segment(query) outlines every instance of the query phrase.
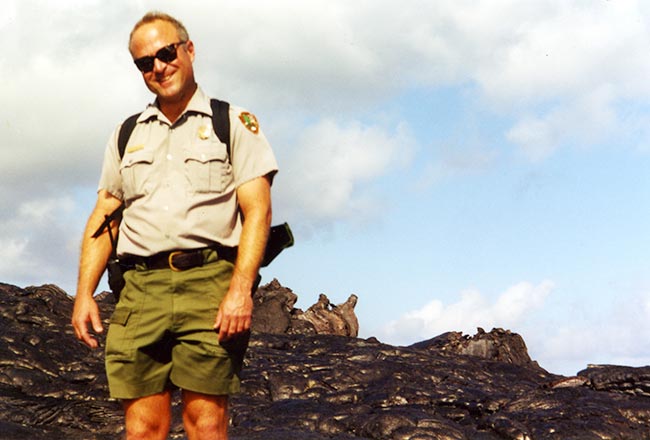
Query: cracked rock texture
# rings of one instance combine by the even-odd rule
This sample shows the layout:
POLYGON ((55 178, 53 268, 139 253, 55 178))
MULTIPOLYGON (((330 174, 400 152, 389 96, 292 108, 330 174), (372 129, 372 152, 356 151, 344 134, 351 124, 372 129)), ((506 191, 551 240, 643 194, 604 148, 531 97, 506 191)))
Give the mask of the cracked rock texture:
MULTIPOLYGON (((256 324, 246 362, 242 393, 231 400, 231 440, 321 440, 384 439, 407 440, 444 439, 650 439, 650 367, 590 366, 572 378, 549 373, 529 358, 523 338, 502 328, 469 336, 453 331, 408 347, 389 346, 374 339, 357 339, 358 325, 352 311, 357 300, 353 295, 344 305, 331 305, 324 295, 306 312, 294 309, 295 295, 276 281, 260 288, 256 296, 256 324), (275 316, 264 309, 280 311, 275 316)), ((108 399, 102 350, 93 351, 76 342, 69 322, 73 299, 53 284, 24 289, 0 283, 0 439, 61 439, 80 440, 121 438, 122 417, 119 403, 108 399)), ((170 439, 185 439, 177 406, 170 439)), ((107 320, 114 306, 106 294, 98 297, 103 319, 107 320)))
POLYGON ((282 286, 275 278, 273 281, 257 290, 253 297, 255 305, 253 315, 252 331, 260 333, 313 335, 318 334, 331 334, 345 336, 357 337, 359 329, 358 321, 354 311, 357 301, 356 295, 351 295, 345 303, 337 305, 332 304, 324 293, 320 295, 318 301, 305 312, 294 307, 298 297, 289 289, 282 286))

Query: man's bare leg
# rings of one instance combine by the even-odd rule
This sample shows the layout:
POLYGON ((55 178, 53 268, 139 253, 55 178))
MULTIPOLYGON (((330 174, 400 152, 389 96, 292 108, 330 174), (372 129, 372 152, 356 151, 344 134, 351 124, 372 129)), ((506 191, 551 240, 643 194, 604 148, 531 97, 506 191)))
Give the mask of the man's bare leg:
POLYGON ((183 393, 183 401, 184 405, 183 412, 184 427, 189 440, 227 440, 228 418, 228 396, 219 396, 207 395, 184 390, 183 393))
POLYGON ((171 422, 171 391, 166 391, 162 393, 131 400, 125 400, 123 403, 125 414, 126 424, 127 440, 166 440, 169 431, 171 422))

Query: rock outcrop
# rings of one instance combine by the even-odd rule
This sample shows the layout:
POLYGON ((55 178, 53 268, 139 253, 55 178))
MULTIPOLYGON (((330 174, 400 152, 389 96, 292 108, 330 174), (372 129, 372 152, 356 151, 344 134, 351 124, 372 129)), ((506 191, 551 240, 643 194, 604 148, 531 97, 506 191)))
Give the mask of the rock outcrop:
MULTIPOLYGON (((650 367, 591 366, 575 377, 564 377, 547 372, 528 357, 522 337, 506 330, 480 331, 472 337, 452 332, 409 347, 393 347, 371 338, 366 340, 346 336, 317 334, 313 324, 303 326, 307 334, 298 334, 302 319, 292 315, 293 307, 282 295, 267 295, 278 300, 274 307, 288 311, 290 319, 275 329, 274 334, 254 332, 246 362, 242 393, 232 399, 231 440, 348 440, 393 439, 398 440, 455 439, 650 439, 650 367)), ((102 350, 92 351, 75 340, 69 321, 73 299, 55 286, 31 287, 24 289, 0 283, 0 438, 7 440, 28 439, 105 440, 119 438, 123 429, 120 403, 108 399, 102 350)), ((184 439, 178 406, 174 408, 171 439, 184 439)), ((114 304, 103 294, 98 298, 103 319, 107 320, 114 304)), ((338 310, 324 300, 313 312, 338 310)), ((277 282, 271 290, 282 288, 277 282)))
POLYGON ((503 329, 494 329, 487 334, 482 328, 478 328, 477 334, 473 336, 464 335, 460 332, 448 332, 429 340, 410 345, 411 348, 427 350, 449 354, 477 356, 485 359, 507 363, 535 369, 542 369, 537 363, 530 358, 523 338, 519 335, 503 329))
POLYGON ((578 377, 584 379, 586 383, 595 390, 617 392, 635 396, 642 396, 650 399, 650 366, 636 368, 623 366, 605 365, 589 365, 588 368, 578 373, 578 377))
POLYGON ((259 288, 254 295, 253 331, 261 333, 280 334, 302 334, 306 335, 323 334, 357 337, 359 330, 358 320, 354 311, 357 301, 356 295, 351 295, 345 303, 337 305, 332 304, 325 294, 320 294, 318 301, 305 312, 294 307, 298 297, 288 288, 281 286, 282 285, 275 279, 268 284, 259 288))

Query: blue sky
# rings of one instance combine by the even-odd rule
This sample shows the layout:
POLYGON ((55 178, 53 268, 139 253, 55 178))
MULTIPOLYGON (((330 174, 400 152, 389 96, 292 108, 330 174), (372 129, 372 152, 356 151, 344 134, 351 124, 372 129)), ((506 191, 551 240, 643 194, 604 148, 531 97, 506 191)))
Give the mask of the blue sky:
POLYGON ((141 110, 151 99, 125 47, 132 24, 150 8, 171 12, 185 23, 197 48, 196 76, 207 93, 253 110, 274 147, 281 169, 274 186, 275 222, 290 222, 298 242, 262 273, 266 281, 276 278, 300 296, 297 306, 306 309, 324 292, 336 304, 356 293, 362 337, 374 336, 391 344, 411 344, 452 330, 474 335, 477 327, 510 329, 523 335, 532 357, 550 371, 570 375, 592 363, 650 365, 650 277, 647 269, 650 178, 647 171, 650 164, 650 8, 641 1, 556 0, 342 1, 206 2, 192 1, 7 1, 0 22, 3 50, 0 54, 0 202, 0 243, 5 253, 0 265, 0 281, 22 286, 55 283, 74 295, 80 235, 93 203, 103 150, 111 130, 128 115, 141 110))

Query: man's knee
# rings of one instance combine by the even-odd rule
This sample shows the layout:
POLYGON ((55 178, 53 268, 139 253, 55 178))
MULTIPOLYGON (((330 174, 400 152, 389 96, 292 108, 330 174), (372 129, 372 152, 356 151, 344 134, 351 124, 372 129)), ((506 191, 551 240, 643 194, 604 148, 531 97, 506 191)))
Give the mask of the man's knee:
POLYGON ((166 439, 169 431, 171 420, 171 398, 169 393, 166 392, 161 394, 153 396, 148 396, 144 398, 125 401, 123 403, 125 411, 127 440, 154 439, 166 439))
POLYGON ((165 440, 169 431, 169 425, 163 423, 163 420, 157 421, 161 423, 153 423, 150 421, 139 420, 135 421, 131 421, 127 420, 126 425, 126 440, 145 440, 158 439, 165 440))
POLYGON ((183 416, 186 431, 190 434, 188 438, 197 439, 227 439, 228 415, 228 396, 210 396, 192 392, 184 391, 183 396, 184 405, 183 416))

